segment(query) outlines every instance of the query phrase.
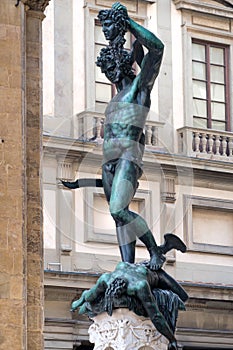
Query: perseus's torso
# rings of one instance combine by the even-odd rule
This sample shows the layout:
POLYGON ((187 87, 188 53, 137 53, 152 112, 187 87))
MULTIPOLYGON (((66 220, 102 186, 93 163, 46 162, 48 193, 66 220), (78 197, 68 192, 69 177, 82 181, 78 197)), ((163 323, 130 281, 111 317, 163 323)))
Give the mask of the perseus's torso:
POLYGON ((144 138, 143 131, 149 110, 149 108, 142 105, 136 101, 130 98, 130 90, 128 89, 123 90, 114 97, 108 105, 105 112, 104 135, 104 142, 103 146, 104 162, 106 162, 114 159, 123 158, 140 163, 142 158, 144 149, 143 140, 144 138))

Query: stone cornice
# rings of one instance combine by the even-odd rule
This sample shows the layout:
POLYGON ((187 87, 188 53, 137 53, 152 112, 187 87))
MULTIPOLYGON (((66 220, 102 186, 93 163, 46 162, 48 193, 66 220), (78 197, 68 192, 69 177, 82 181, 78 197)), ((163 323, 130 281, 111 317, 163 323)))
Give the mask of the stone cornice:
POLYGON ((49 3, 50 0, 21 0, 21 1, 23 4, 28 6, 30 10, 44 12, 45 9, 49 3))
POLYGON ((66 292, 68 287, 69 288, 74 291, 75 291, 75 294, 79 289, 81 294, 81 290, 85 289, 89 289, 95 284, 97 280, 101 275, 101 273, 89 272, 69 272, 57 271, 45 270, 45 279, 44 283, 45 287, 47 290, 52 292, 54 287, 56 288, 56 292, 58 293, 58 288, 65 288, 66 292))
POLYGON ((190 10, 205 13, 217 15, 226 17, 232 17, 233 11, 233 1, 216 0, 216 5, 212 5, 209 3, 205 3, 204 1, 190 0, 173 0, 173 1, 175 5, 178 10, 190 10))
MULTIPOLYGON (((45 279, 44 286, 45 284, 46 295, 51 294, 59 296, 60 299, 65 299, 69 300, 71 293, 81 293, 83 289, 87 289, 92 287, 96 282, 99 277, 100 277, 101 273, 91 272, 80 272, 65 272, 57 271, 45 270, 45 279)), ((221 285, 198 283, 179 281, 180 284, 184 287, 190 298, 188 302, 190 306, 195 305, 201 305, 201 307, 212 307, 214 306, 204 304, 199 302, 199 300, 206 301, 211 300, 216 303, 219 301, 224 301, 229 304, 230 301, 232 308, 233 294, 233 285, 221 285)), ((226 306, 228 309, 229 305, 227 303, 226 306)), ((217 303, 214 307, 218 307, 217 303)))
MULTIPOLYGON (((175 154, 167 153, 150 148, 149 150, 146 146, 143 162, 148 172, 151 166, 151 172, 154 173, 155 169, 155 163, 159 166, 167 166, 174 170, 178 168, 181 175, 181 170, 189 169, 206 171, 218 173, 221 173, 221 177, 232 173, 233 169, 233 162, 225 161, 221 161, 187 156, 180 154, 175 154)), ((102 157, 102 145, 100 145, 96 142, 84 142, 72 139, 73 138, 66 138, 55 136, 44 135, 43 140, 44 150, 46 154, 55 153, 58 155, 63 155, 74 158, 81 155, 86 156, 84 155, 90 152, 94 155, 88 157, 89 160, 101 161, 102 157)))

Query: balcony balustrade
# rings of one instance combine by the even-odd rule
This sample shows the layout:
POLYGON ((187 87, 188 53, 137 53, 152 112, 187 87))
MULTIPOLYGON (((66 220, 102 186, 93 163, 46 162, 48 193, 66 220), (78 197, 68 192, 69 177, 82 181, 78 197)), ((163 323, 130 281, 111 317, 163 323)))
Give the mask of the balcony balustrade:
MULTIPOLYGON (((90 112, 83 112, 76 116, 76 120, 74 122, 74 138, 85 141, 95 141, 99 143, 103 143, 103 131, 104 117, 102 113, 90 112)), ((145 145, 148 146, 161 147, 159 140, 159 128, 163 127, 164 123, 153 121, 147 121, 145 127, 144 131, 145 135, 145 145)))
POLYGON ((184 127, 177 130, 179 139, 179 147, 178 152, 190 156, 194 156, 202 158, 206 158, 216 160, 229 161, 233 162, 233 132, 218 131, 210 129, 203 129, 188 127, 184 127))

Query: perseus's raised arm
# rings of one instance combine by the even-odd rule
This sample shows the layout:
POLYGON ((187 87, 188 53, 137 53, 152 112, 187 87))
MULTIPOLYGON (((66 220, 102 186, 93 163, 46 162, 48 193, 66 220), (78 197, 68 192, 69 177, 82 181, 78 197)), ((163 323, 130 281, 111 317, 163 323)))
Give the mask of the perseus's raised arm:
POLYGON ((164 45, 160 39, 154 34, 130 18, 128 15, 126 7, 118 2, 113 5, 116 10, 120 10, 125 12, 128 17, 128 29, 135 37, 141 45, 145 47, 148 51, 143 60, 141 66, 141 70, 140 74, 136 78, 139 89, 148 88, 151 92, 155 79, 157 78, 162 60, 164 48, 164 45))
POLYGON ((161 50, 163 53, 164 45, 160 39, 147 29, 137 23, 129 17, 129 26, 128 28, 131 33, 137 38, 140 43, 148 49, 148 51, 161 50))
POLYGON ((140 43, 142 45, 146 47, 148 51, 143 60, 141 66, 141 71, 136 78, 137 85, 139 90, 143 90, 145 89, 151 91, 153 87, 155 81, 159 73, 160 68, 162 60, 164 48, 164 45, 161 40, 148 30, 129 18, 129 30, 136 38, 140 43))

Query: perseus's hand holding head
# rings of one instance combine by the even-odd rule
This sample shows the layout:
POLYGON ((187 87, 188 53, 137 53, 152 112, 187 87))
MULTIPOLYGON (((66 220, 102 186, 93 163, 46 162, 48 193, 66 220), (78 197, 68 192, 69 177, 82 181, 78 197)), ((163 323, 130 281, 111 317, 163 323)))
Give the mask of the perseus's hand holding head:
POLYGON ((125 18, 129 18, 127 8, 119 2, 117 2, 112 5, 112 9, 113 9, 122 13, 122 15, 123 13, 125 18))
POLYGON ((117 37, 121 37, 123 38, 128 29, 129 23, 129 18, 126 7, 122 5, 118 2, 117 2, 113 4, 111 9, 101 10, 98 15, 98 17, 101 23, 103 32, 105 36, 106 40, 108 40, 112 43, 117 37))

